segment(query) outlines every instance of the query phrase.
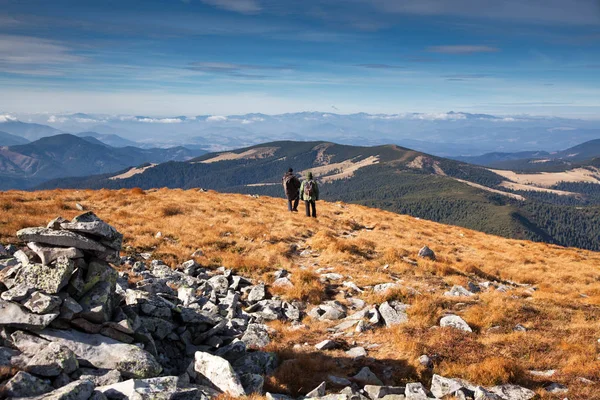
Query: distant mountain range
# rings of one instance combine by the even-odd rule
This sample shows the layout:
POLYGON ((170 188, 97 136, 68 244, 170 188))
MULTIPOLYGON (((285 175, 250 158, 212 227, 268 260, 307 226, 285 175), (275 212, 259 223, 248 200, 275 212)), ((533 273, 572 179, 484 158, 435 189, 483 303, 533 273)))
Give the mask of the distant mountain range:
POLYGON ((15 188, 26 189, 50 179, 65 177, 73 177, 118 171, 128 167, 146 163, 160 163, 168 161, 184 161, 205 153, 201 150, 192 150, 181 147, 175 147, 167 149, 142 149, 134 147, 112 147, 92 137, 80 137, 68 134, 60 134, 43 138, 30 143, 5 147, 0 147, 0 190, 15 188))
POLYGON ((95 132, 82 132, 77 134, 78 137, 87 138, 93 138, 103 143, 112 147, 139 147, 138 143, 131 141, 120 136, 115 134, 102 134, 95 132))
POLYGON ((600 139, 595 139, 569 148, 565 150, 550 153, 542 151, 532 152, 501 153, 495 152, 472 157, 453 157, 454 159, 473 164, 494 168, 532 172, 553 172, 570 169, 576 166, 584 166, 589 164, 594 159, 600 157, 600 139))
MULTIPOLYGON (((568 148, 587 141, 600 138, 600 121, 519 115, 503 116, 450 111, 445 113, 357 114, 340 114, 325 112, 304 112, 275 115, 262 114, 226 115, 169 116, 161 117, 151 116, 78 114, 61 114, 57 115, 33 114, 14 116, 34 124, 47 125, 50 131, 40 133, 41 127, 28 127, 37 134, 28 136, 20 135, 26 128, 14 121, 9 123, 17 126, 7 130, 0 122, 0 131, 18 135, 33 140, 59 132, 67 133, 94 132, 102 135, 115 134, 130 141, 138 143, 137 147, 171 147, 181 145, 190 148, 202 148, 212 151, 226 150, 280 140, 309 141, 324 140, 342 144, 361 146, 372 146, 393 143, 431 154, 444 157, 472 156, 493 152, 509 153, 527 151, 539 151, 552 152, 568 148)), ((113 146, 123 146, 119 143, 109 142, 113 146)), ((110 139, 95 137, 105 142, 110 139)))
POLYGON ((366 147, 342 145, 326 142, 301 142, 281 141, 267 143, 232 151, 213 153, 183 162, 171 162, 125 169, 116 173, 49 181, 37 187, 41 189, 66 188, 116 189, 139 187, 145 189, 160 187, 191 189, 202 188, 228 192, 282 196, 281 176, 291 165, 300 175, 309 170, 320 180, 322 197, 331 201, 339 200, 357 203, 513 238, 520 238, 600 250, 599 232, 596 228, 600 222, 600 170, 592 166, 569 172, 570 182, 562 183, 564 173, 556 174, 522 176, 510 171, 498 171, 430 155, 393 145, 366 147))

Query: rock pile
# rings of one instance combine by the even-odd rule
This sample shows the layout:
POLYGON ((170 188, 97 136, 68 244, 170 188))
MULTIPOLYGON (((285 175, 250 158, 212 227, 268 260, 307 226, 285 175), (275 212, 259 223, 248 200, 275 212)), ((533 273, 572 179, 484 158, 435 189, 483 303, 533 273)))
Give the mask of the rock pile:
POLYGON ((202 399, 226 392, 235 396, 261 391, 265 375, 273 372, 277 364, 276 355, 258 350, 270 342, 269 329, 262 323, 273 320, 298 321, 302 316, 301 304, 290 304, 275 298, 268 299, 264 285, 253 285, 250 281, 223 268, 210 273, 191 260, 174 270, 156 259, 149 264, 119 255, 123 238, 119 232, 90 211, 69 221, 57 217, 45 227, 25 228, 16 234, 28 246, 22 250, 1 248, 0 261, 0 366, 20 371, 3 385, 3 395, 10 398, 30 397, 83 399, 126 398, 169 398, 202 399), (109 263, 126 265, 121 273, 109 263))
MULTIPOLYGON (((23 229, 16 234, 27 246, 20 250, 14 246, 0 247, 0 370, 16 371, 0 384, 0 397, 16 398, 89 400, 116 399, 209 399, 224 393, 235 397, 253 393, 263 393, 264 378, 274 372, 277 366, 276 354, 260 350, 270 343, 270 330, 264 322, 280 320, 298 324, 305 313, 314 320, 337 321, 330 331, 333 337, 383 326, 388 327, 408 322, 408 304, 389 300, 375 307, 357 298, 348 297, 345 302, 328 301, 309 310, 300 302, 287 302, 269 295, 268 287, 261 283, 255 284, 223 267, 210 272, 191 259, 174 270, 157 259, 148 263, 149 254, 140 254, 140 259, 120 256, 123 236, 90 211, 68 221, 58 217, 45 227, 23 229)), ((341 392, 327 395, 327 383, 323 382, 305 397, 329 400, 388 400, 441 398, 447 396, 465 399, 530 399, 535 395, 527 389, 512 385, 483 388, 461 381, 434 375, 429 391, 420 382, 388 387, 366 366, 352 376, 344 377, 328 376, 327 380, 338 388, 346 386, 341 392)), ((457 315, 446 315, 439 325, 470 331, 470 327, 457 315)), ((352 347, 345 354, 357 362, 368 357, 368 347, 352 347)), ((288 271, 279 270, 274 285, 292 286, 288 271)), ((476 290, 470 286, 468 291, 460 286, 450 289, 449 296, 465 296, 476 290)), ((338 348, 336 340, 325 340, 315 347, 321 351, 338 348)), ((399 288, 396 282, 374 286, 374 293, 399 288)), ((343 282, 343 288, 357 292, 363 291, 351 282, 343 282)), ((343 275, 327 273, 321 279, 340 281, 343 275)), ((286 400, 288 396, 267 393, 267 399, 286 400)), ((433 361, 424 355, 422 364, 433 370, 433 361)), ((434 258, 433 254, 424 251, 423 257, 434 258)))

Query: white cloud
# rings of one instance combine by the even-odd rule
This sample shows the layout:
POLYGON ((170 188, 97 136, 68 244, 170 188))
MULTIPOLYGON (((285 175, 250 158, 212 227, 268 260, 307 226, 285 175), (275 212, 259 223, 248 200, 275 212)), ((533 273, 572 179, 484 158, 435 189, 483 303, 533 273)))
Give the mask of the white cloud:
POLYGON ((205 3, 225 10, 237 12, 247 14, 253 14, 259 12, 262 8, 258 2, 254 0, 201 0, 205 3))
POLYGON ((210 116, 206 118, 207 123, 208 122, 222 122, 227 121, 227 117, 225 116, 210 116))
POLYGON ((375 5, 378 9, 388 12, 429 16, 442 15, 447 15, 463 17, 523 21, 529 23, 576 24, 596 24, 600 22, 600 4, 595 0, 505 0, 455 0, 451 1, 443 0, 363 0, 375 5))
POLYGON ((467 115, 460 113, 424 113, 422 114, 412 114, 410 118, 418 120, 428 120, 432 121, 437 120, 462 120, 467 119, 467 115))
POLYGON ((260 117, 253 117, 248 119, 244 119, 240 122, 243 124, 251 124, 257 122, 261 122, 265 121, 265 119, 260 117))
MULTIPOLYGON (((72 49, 58 42, 40 38, 26 36, 10 35, 0 35, 0 68, 4 65, 35 65, 60 64, 76 63, 85 60, 83 57, 72 54, 72 49)), ((14 66, 10 69, 14 70, 14 66)))
POLYGON ((184 121, 178 118, 154 118, 144 117, 142 118, 136 118, 136 121, 144 123, 152 123, 171 124, 180 123, 184 121))
POLYGON ((443 46, 432 46, 427 48, 427 51, 435 53, 450 54, 464 54, 483 53, 496 52, 500 50, 495 47, 488 46, 482 45, 445 45, 443 46))
POLYGON ((17 118, 9 114, 0 114, 0 123, 6 122, 17 121, 17 118))

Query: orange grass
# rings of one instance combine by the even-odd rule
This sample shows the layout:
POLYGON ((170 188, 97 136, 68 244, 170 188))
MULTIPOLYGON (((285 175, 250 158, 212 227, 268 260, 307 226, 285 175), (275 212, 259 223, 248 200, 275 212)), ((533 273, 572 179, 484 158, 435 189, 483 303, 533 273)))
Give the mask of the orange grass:
POLYGON ((353 374, 364 364, 381 374, 387 366, 394 366, 392 383, 421 379, 425 384, 430 377, 416 361, 421 354, 436 356, 435 373, 465 378, 477 384, 522 383, 537 390, 542 398, 551 398, 540 388, 549 381, 529 375, 526 370, 557 369, 557 374, 550 379, 569 386, 568 399, 600 399, 600 384, 589 386, 578 381, 580 376, 600 383, 599 339, 600 335, 600 253, 524 241, 511 240, 355 205, 319 202, 319 220, 287 212, 285 202, 279 199, 187 190, 134 190, 65 190, 30 192, 0 192, 0 244, 17 243, 15 232, 22 227, 44 225, 59 214, 69 219, 78 214, 75 203, 79 203, 116 227, 125 237, 123 253, 148 252, 175 267, 199 248, 205 254, 195 260, 211 269, 223 265, 252 278, 272 284, 272 272, 282 268, 290 271, 294 288, 269 288, 270 292, 291 301, 295 299, 315 303, 336 298, 343 301, 341 282, 320 282, 318 268, 325 268, 366 289, 361 294, 353 293, 371 304, 394 298, 409 304, 409 324, 391 329, 381 328, 343 338, 345 346, 379 344, 364 361, 356 362, 347 358, 343 350, 315 354, 313 344, 332 336, 326 329, 332 325, 305 319, 306 329, 294 331, 287 324, 275 323, 277 331, 271 349, 280 355, 284 365, 265 383, 268 388, 294 394, 310 392, 328 373, 353 374), (531 293, 520 287, 505 293, 490 291, 468 298, 449 298, 442 295, 453 285, 485 280, 510 281, 534 285, 537 290, 531 293), (446 312, 458 313, 472 326, 474 334, 433 327, 446 312), (375 294, 365 286, 397 281, 401 288, 382 294, 375 294), (426 244, 436 252, 438 261, 417 260, 417 251, 426 244), (526 326, 528 332, 513 332, 515 324, 526 326), (314 253, 303 258, 299 254, 304 248, 314 253))

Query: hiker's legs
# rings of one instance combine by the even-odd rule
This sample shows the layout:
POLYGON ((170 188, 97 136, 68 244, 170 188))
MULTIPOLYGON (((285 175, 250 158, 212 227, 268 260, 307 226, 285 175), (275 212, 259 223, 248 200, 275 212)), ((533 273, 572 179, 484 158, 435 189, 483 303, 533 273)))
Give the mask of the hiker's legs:
POLYGON ((298 211, 299 199, 299 197, 297 197, 294 201, 293 208, 292 210, 294 211, 298 211))
POLYGON ((304 200, 306 201, 303 202, 305 202, 306 214, 307 217, 310 217, 311 216, 310 211, 310 203, 312 202, 304 200))
POLYGON ((290 211, 291 212, 293 208, 292 207, 292 200, 290 199, 288 199, 288 211, 290 211))
POLYGON ((312 207, 312 217, 315 218, 317 217, 316 210, 316 201, 314 200, 310 202, 312 207))

